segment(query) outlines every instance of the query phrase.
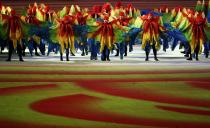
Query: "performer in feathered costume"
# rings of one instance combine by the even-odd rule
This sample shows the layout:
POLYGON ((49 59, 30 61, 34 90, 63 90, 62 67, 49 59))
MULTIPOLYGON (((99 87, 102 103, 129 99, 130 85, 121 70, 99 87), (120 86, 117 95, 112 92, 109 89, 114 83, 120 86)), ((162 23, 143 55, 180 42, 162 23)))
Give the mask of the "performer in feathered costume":
MULTIPOLYGON (((111 10, 111 17, 119 21, 118 23, 121 24, 125 24, 122 22, 127 22, 126 26, 128 26, 128 22, 127 21, 123 21, 124 18, 125 20, 125 15, 124 13, 125 11, 123 7, 121 2, 117 2, 115 5, 114 9, 111 10)), ((124 43, 126 42, 117 42, 116 45, 116 55, 114 56, 119 56, 119 53, 121 53, 120 56, 121 54, 120 58, 123 59, 123 55, 125 52, 125 45, 124 43)))
POLYGON ((57 14, 47 5, 43 4, 40 4, 38 7, 37 3, 34 3, 33 8, 34 11, 35 9, 36 18, 42 23, 38 26, 40 26, 38 30, 39 34, 38 32, 38 37, 42 38, 41 39, 39 46, 40 52, 41 50, 42 55, 45 55, 45 44, 48 43, 49 47, 48 46, 48 51, 47 55, 49 55, 49 52, 53 50, 51 49, 54 49, 57 45, 54 44, 57 42, 51 42, 53 41, 49 40, 49 28, 53 25, 54 21, 58 18, 57 14))
POLYGON ((76 18, 73 16, 67 15, 69 16, 63 16, 65 17, 61 19, 57 19, 57 24, 56 26, 51 29, 53 29, 50 36, 51 36, 51 40, 54 40, 54 42, 59 42, 60 46, 60 60, 63 61, 63 54, 66 49, 66 60, 69 61, 69 47, 72 52, 76 51, 75 50, 74 43, 74 39, 75 37, 74 32, 72 26, 78 23, 76 23, 76 18))
MULTIPOLYGON (((74 16, 76 18, 77 13, 80 13, 81 11, 81 7, 80 9, 79 5, 71 5, 69 12, 68 16, 69 15, 74 16)), ((79 41, 77 39, 79 38, 75 38, 75 43, 74 41, 76 51, 79 47, 79 45, 77 41, 79 41)), ((73 27, 73 28, 75 35, 78 35, 74 37, 79 37, 78 34, 75 34, 78 32, 76 31, 80 29, 76 28, 75 24, 73 27)), ((69 51, 71 52, 71 56, 75 56, 75 53, 73 51, 69 51)))
MULTIPOLYGON (((167 21, 164 21, 163 18, 164 14, 159 12, 158 9, 154 9, 154 11, 148 10, 141 10, 141 15, 145 16, 143 15, 148 15, 150 12, 153 16, 158 17, 159 17, 159 23, 160 25, 165 27, 167 23, 167 21)), ((164 31, 159 31, 159 39, 161 46, 162 44, 163 50, 164 51, 166 51, 167 48, 169 48, 169 42, 168 44, 169 40, 168 34, 163 32, 164 31)))
POLYGON ((27 41, 29 42, 29 50, 32 57, 33 55, 33 49, 35 49, 35 54, 36 56, 40 56, 37 51, 37 48, 40 43, 41 39, 41 38, 37 36, 39 31, 38 28, 39 30, 40 21, 35 17, 36 13, 37 12, 33 9, 36 9, 31 7, 29 8, 28 8, 27 12, 27 16, 24 17, 24 16, 21 17, 25 22, 30 24, 33 25, 32 32, 30 33, 31 35, 27 41))
POLYGON ((191 22, 192 32, 192 39, 190 43, 191 52, 190 57, 188 60, 192 60, 192 53, 195 53, 196 60, 200 60, 198 58, 198 54, 201 54, 202 52, 202 47, 205 42, 206 44, 206 37, 205 30, 207 27, 207 18, 206 20, 205 16, 203 12, 196 12, 195 17, 193 17, 189 18, 190 24, 191 22))
MULTIPOLYGON (((207 19, 208 22, 208 18, 207 16, 208 12, 208 5, 205 4, 205 0, 202 1, 202 2, 199 0, 197 2, 196 8, 195 6, 195 11, 198 11, 195 13, 199 12, 199 14, 203 13, 202 14, 203 19, 205 17, 207 17, 207 19)), ((204 33, 205 35, 205 42, 203 43, 204 47, 204 53, 206 57, 207 58, 208 58, 210 47, 209 49, 210 34, 208 27, 208 25, 205 25, 204 33)), ((197 56, 196 59, 197 60, 198 60, 197 56)), ((191 60, 191 58, 188 59, 191 60)))
POLYGON ((3 31, 7 33, 7 37, 6 35, 9 45, 8 43, 9 47, 9 50, 8 57, 7 61, 11 61, 11 57, 13 52, 13 50, 17 48, 17 50, 19 57, 19 61, 23 61, 22 54, 22 41, 24 34, 22 24, 21 18, 17 16, 16 17, 16 12, 13 10, 11 10, 11 16, 5 16, 5 18, 3 18, 3 23, 4 21, 3 25, 4 25, 3 31))
POLYGON ((206 19, 204 13, 200 10, 202 10, 201 6, 200 8, 201 2, 198 2, 198 4, 196 8, 196 10, 199 10, 199 13, 198 11, 194 12, 193 10, 189 9, 182 9, 184 10, 177 15, 180 16, 176 19, 179 19, 175 22, 174 22, 173 26, 177 28, 183 33, 187 40, 188 44, 189 45, 185 45, 185 51, 189 54, 189 58, 186 60, 192 60, 192 54, 195 54, 196 60, 198 60, 198 54, 202 52, 202 45, 206 46, 206 39, 205 28, 207 28, 206 19))
POLYGON ((151 48, 153 49, 154 57, 155 60, 158 61, 157 54, 157 52, 160 48, 159 35, 161 31, 165 31, 165 28, 160 24, 160 20, 159 16, 155 16, 151 13, 147 14, 137 18, 135 22, 134 26, 138 28, 142 28, 143 29, 142 38, 142 49, 144 49, 146 54, 146 58, 145 61, 148 61, 149 59, 149 53, 151 48))
POLYGON ((90 10, 89 15, 87 19, 88 31, 89 34, 88 39, 89 49, 91 53, 90 58, 90 60, 97 60, 98 58, 97 59, 97 54, 101 52, 99 52, 100 43, 101 42, 97 41, 91 36, 94 31, 97 31, 94 29, 98 29, 92 24, 96 23, 96 21, 103 21, 102 17, 101 19, 102 6, 93 6, 91 12, 90 10), (94 27, 91 27, 92 26, 94 27))
POLYGON ((78 12, 76 15, 76 19, 78 23, 78 25, 74 27, 76 28, 74 29, 76 34, 77 40, 79 42, 82 52, 81 56, 85 56, 85 54, 88 55, 88 51, 87 38, 87 25, 86 21, 87 23, 88 14, 83 14, 83 12, 78 12))
POLYGON ((102 53, 102 57, 101 60, 104 61, 110 61, 109 54, 110 54, 110 50, 112 49, 115 42, 121 42, 123 39, 123 33, 127 31, 121 25, 117 24, 117 20, 112 20, 111 22, 108 15, 105 15, 103 19, 103 21, 97 21, 95 26, 97 26, 97 30, 93 33, 92 37, 96 39, 98 41, 100 41, 100 52, 102 53))
MULTIPOLYGON (((51 25, 55 24, 57 18, 60 19, 64 18, 65 16, 69 15, 70 11, 70 8, 68 6, 64 6, 63 9, 58 11, 56 15, 54 12, 53 17, 53 21, 54 22, 50 23, 51 25)), ((48 42, 48 47, 47 56, 49 56, 51 52, 54 52, 56 54, 59 52, 60 48, 59 42, 56 42, 57 40, 58 39, 54 40, 49 39, 48 42)))
MULTIPOLYGON (((170 23, 170 19, 171 13, 167 5, 163 5, 165 6, 161 6, 159 9, 159 11, 158 11, 161 16, 162 23, 165 28, 168 29, 169 26, 169 28, 171 27, 170 23)), ((160 35, 160 36, 163 48, 163 51, 167 51, 165 50, 169 48, 169 42, 173 39, 167 34, 169 33, 163 33, 161 34, 160 35)))
MULTIPOLYGON (((129 44, 130 40, 129 34, 125 33, 124 34, 124 38, 123 42, 117 42, 118 49, 117 50, 117 54, 114 56, 119 56, 119 52, 120 54, 120 58, 123 59, 123 53, 125 57, 126 55, 127 57, 127 45, 129 44)), ((115 19, 120 25, 127 27, 130 25, 130 19, 131 21, 132 17, 126 17, 124 12, 120 12, 119 14, 119 18, 115 19)))

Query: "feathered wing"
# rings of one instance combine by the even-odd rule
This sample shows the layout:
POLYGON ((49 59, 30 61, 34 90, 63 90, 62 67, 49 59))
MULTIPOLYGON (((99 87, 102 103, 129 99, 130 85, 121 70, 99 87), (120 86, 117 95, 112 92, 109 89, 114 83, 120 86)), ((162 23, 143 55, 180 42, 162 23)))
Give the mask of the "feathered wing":
POLYGON ((41 11, 37 8, 36 11, 36 18, 40 21, 44 21, 44 16, 41 11))
MULTIPOLYGON (((192 39, 192 27, 190 22, 188 18, 181 13, 183 12, 178 12, 178 13, 174 22, 171 22, 171 24, 173 27, 174 28, 171 32, 174 37, 179 40, 183 43, 185 44, 183 45, 190 45, 186 43, 189 43, 192 39)), ((175 48, 178 43, 178 41, 177 41, 173 43, 172 46, 172 51, 175 48)))
POLYGON ((62 10, 58 12, 58 14, 59 18, 62 18, 68 14, 68 7, 66 5, 62 10))
POLYGON ((80 12, 80 7, 77 5, 72 5, 70 8, 70 12, 68 12, 72 15, 73 14, 77 14, 75 13, 80 12))

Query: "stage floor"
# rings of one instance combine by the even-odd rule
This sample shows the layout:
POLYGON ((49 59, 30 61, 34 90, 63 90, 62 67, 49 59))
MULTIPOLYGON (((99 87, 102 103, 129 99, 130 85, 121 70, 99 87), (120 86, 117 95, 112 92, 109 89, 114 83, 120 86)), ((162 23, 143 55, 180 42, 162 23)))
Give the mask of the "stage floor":
POLYGON ((75 57, 71 57, 69 62, 59 62, 59 54, 50 54, 50 56, 30 57, 28 55, 24 58, 25 62, 19 62, 16 54, 11 62, 6 62, 7 56, 6 52, 0 55, 0 127, 5 128, 99 128, 154 128, 158 127, 177 128, 210 128, 210 59, 206 59, 202 54, 199 61, 187 61, 177 48, 174 52, 169 51, 165 52, 159 51, 158 56, 160 61, 156 62, 151 55, 150 62, 144 62, 144 51, 140 50, 140 46, 135 46, 134 51, 122 60, 112 54, 110 58, 111 62, 91 61, 89 56, 80 56, 81 52, 77 53, 75 57))

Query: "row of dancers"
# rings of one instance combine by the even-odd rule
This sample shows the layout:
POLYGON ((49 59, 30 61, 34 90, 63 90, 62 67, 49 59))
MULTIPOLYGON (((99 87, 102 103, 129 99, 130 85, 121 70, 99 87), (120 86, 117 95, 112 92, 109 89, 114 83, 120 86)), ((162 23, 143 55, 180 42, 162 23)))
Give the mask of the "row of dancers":
MULTIPOLYGON (((165 52, 169 47, 173 50, 178 46, 184 50, 183 52, 187 58, 187 60, 193 60, 193 54, 196 60, 199 60, 199 54, 204 53, 206 58, 208 59, 210 43, 210 31, 209 27, 210 19, 210 8, 206 5, 204 0, 202 1, 198 0, 195 9, 186 8, 181 6, 170 9, 166 6, 155 9, 145 10, 140 10, 134 7, 130 4, 123 6, 123 3, 117 2, 113 7, 111 3, 105 3, 102 6, 94 5, 90 11, 88 8, 81 8, 77 5, 65 6, 62 10, 56 11, 52 10, 48 5, 35 3, 27 7, 27 9, 23 10, 22 15, 17 15, 14 9, 10 7, 6 7, 0 4, 0 37, 1 51, 6 47, 9 49, 7 61, 11 61, 11 56, 15 49, 16 49, 19 56, 19 60, 23 61, 23 55, 25 55, 25 49, 28 48, 32 57, 33 53, 35 49, 35 55, 39 56, 37 49, 39 47, 41 54, 45 55, 46 45, 48 45, 48 49, 47 56, 51 51, 60 52, 60 60, 63 61, 63 54, 66 53, 66 61, 69 61, 70 53, 73 57, 79 48, 82 52, 82 56, 87 55, 90 51, 90 60, 98 60, 97 56, 100 52, 102 61, 110 61, 109 55, 111 50, 116 50, 116 56, 120 56, 120 59, 127 55, 127 51, 132 52, 133 50, 133 45, 137 42, 141 43, 141 47, 145 52, 145 61, 149 61, 149 54, 151 49, 154 55, 154 59, 158 62, 157 52, 162 48, 165 52)), ((208 5, 210 6, 210 1, 208 5)))

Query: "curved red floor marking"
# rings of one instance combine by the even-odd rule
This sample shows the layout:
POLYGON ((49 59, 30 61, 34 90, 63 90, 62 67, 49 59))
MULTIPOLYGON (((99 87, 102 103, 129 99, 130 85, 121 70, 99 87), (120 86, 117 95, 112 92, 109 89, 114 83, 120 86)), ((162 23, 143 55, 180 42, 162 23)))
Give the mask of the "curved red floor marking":
POLYGON ((0 120, 0 127, 3 128, 79 128, 77 127, 66 126, 54 125, 38 124, 37 124, 25 122, 19 122, 11 120, 1 119, 0 120))
POLYGON ((41 85, 34 85, 24 86, 10 87, 4 88, 0 88, 0 95, 4 95, 13 94, 22 93, 35 90, 46 89, 58 87, 56 84, 45 84, 41 85))
POLYGON ((158 108, 164 110, 176 112, 190 114, 201 115, 210 116, 210 111, 204 110, 200 110, 188 108, 173 107, 169 106, 162 106, 158 105, 160 106, 155 106, 158 108))
POLYGON ((124 97, 129 98, 144 100, 152 101, 156 102, 173 104, 186 105, 194 106, 205 107, 210 108, 210 100, 199 100, 188 98, 181 97, 177 97, 165 94, 159 94, 154 92, 150 90, 140 89, 141 88, 136 89, 128 88, 125 89, 120 87, 116 85, 113 85, 116 83, 112 82, 105 82, 87 81, 80 81, 82 82, 77 82, 78 85, 84 88, 85 88, 96 91, 97 92, 103 93, 111 95, 124 97))
POLYGON ((194 87, 200 88, 208 90, 210 90, 210 82, 207 82, 203 81, 205 82, 201 81, 199 82, 187 82, 188 84, 194 87))
POLYGON ((91 104, 93 104, 98 105, 96 104, 104 100, 99 98, 80 94, 76 95, 74 95, 58 97, 50 98, 35 102, 31 104, 31 108, 36 111, 48 114, 67 117, 72 118, 88 120, 95 121, 109 122, 116 123, 125 124, 145 126, 167 127, 176 128, 174 127, 191 128, 197 128, 199 127, 206 128, 210 127, 210 123, 203 123, 189 122, 177 121, 167 120, 142 118, 132 117, 120 114, 114 113, 109 113, 105 111, 99 109, 91 108, 91 104))
POLYGON ((196 74, 197 73, 210 73, 210 70, 168 70, 166 71, 1 71, 0 74, 36 74, 49 75, 53 74, 68 75, 122 75, 129 74, 133 75, 138 74, 179 74, 192 73, 196 74))

